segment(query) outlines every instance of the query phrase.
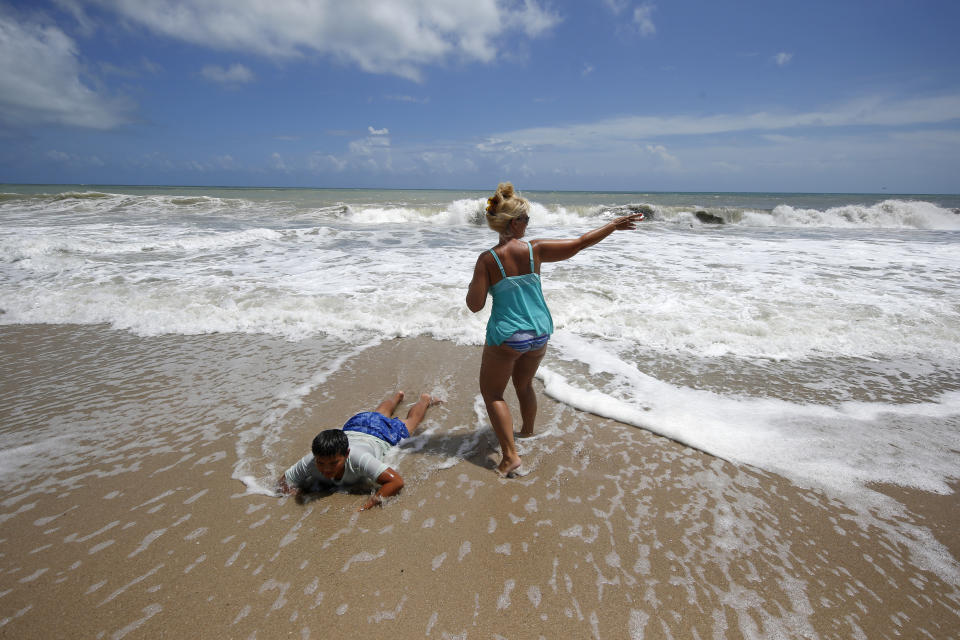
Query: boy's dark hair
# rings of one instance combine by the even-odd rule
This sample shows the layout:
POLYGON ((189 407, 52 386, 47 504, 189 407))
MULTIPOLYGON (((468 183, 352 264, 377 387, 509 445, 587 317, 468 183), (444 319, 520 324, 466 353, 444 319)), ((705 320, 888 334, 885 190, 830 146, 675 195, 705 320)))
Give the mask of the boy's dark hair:
POLYGON ((312 443, 312 452, 315 457, 326 457, 334 455, 339 455, 346 456, 349 449, 349 442, 345 433, 340 429, 329 429, 321 432, 315 437, 312 443))

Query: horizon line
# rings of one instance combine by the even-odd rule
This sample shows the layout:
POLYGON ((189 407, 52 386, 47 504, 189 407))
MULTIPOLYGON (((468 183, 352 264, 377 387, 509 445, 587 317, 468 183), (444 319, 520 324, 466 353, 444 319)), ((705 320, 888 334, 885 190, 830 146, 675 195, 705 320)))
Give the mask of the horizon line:
MULTIPOLYGON (((21 186, 38 187, 45 186, 68 187, 112 187, 135 188, 167 188, 279 190, 409 191, 469 191, 488 192, 491 188, 449 187, 339 187, 252 185, 179 184, 123 183, 98 182, 94 183, 14 182, 0 182, 0 186, 21 186)), ((942 192, 854 191, 743 191, 717 190, 667 190, 645 189, 630 190, 620 189, 567 189, 545 188, 526 188, 518 191, 525 192, 643 194, 747 194, 798 195, 890 195, 919 196, 923 195, 940 196, 960 196, 960 193, 942 192)))

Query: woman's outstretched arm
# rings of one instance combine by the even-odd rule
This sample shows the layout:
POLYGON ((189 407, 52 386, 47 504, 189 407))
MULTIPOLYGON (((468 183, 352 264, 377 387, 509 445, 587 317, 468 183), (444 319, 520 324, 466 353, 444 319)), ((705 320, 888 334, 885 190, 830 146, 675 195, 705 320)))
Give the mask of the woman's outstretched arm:
POLYGON ((598 243, 617 230, 628 230, 636 228, 636 223, 644 219, 643 213, 639 213, 617 218, 602 226, 590 231, 576 239, 564 240, 540 240, 534 242, 534 247, 538 254, 541 262, 554 262, 569 259, 580 251, 598 243))

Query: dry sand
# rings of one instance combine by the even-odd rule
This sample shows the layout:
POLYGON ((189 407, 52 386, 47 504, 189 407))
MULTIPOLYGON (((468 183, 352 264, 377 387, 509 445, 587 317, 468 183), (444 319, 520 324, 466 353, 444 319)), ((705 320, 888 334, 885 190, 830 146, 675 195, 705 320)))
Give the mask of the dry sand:
POLYGON ((424 435, 397 460, 408 486, 381 509, 354 513, 364 496, 339 493, 305 502, 251 494, 231 476, 236 457, 231 424, 219 424, 215 438, 186 442, 173 426, 118 443, 116 461, 71 473, 50 469, 60 488, 56 491, 7 486, 0 508, 0 637, 7 638, 540 638, 960 638, 960 604, 956 561, 941 567, 918 551, 939 541, 957 554, 958 499, 885 488, 910 508, 899 513, 873 514, 775 475, 725 462, 636 428, 584 414, 541 395, 540 436, 520 443, 529 475, 509 481, 491 471, 495 439, 478 425, 476 378, 480 350, 422 339, 393 341, 363 355, 308 397, 289 421, 304 425, 302 432, 274 453, 285 466, 305 453, 314 434, 376 404, 391 388, 403 387, 409 404, 420 390, 456 390, 428 413, 424 435), (452 465, 451 452, 468 451, 467 460, 452 465), (171 447, 164 455, 145 455, 160 445, 171 447))

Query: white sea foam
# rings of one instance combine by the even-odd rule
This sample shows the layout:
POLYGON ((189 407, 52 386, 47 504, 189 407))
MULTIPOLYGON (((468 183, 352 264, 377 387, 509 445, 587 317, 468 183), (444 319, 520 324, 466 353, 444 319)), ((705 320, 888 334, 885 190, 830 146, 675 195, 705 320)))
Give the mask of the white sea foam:
MULTIPOLYGON (((808 196, 711 198, 711 209, 675 195, 621 196, 536 194, 531 207, 531 237, 571 237, 637 205, 649 204, 652 219, 633 232, 620 232, 568 262, 543 265, 544 290, 557 327, 541 374, 549 394, 571 405, 646 428, 720 456, 849 492, 873 482, 896 482, 943 493, 957 466, 958 376, 960 372, 960 259, 956 200, 808 196), (705 223, 696 214, 704 209, 724 224, 705 223), (778 391, 774 385, 808 390, 807 396, 778 391)), ((150 193, 131 189, 131 193, 84 192, 0 197, 0 324, 51 323, 104 324, 142 337, 228 335, 243 347, 226 347, 206 366, 171 359, 164 374, 172 379, 211 380, 179 416, 198 428, 223 419, 237 424, 234 476, 252 493, 272 494, 285 417, 357 352, 393 337, 428 336, 474 346, 482 342, 487 311, 471 315, 462 300, 477 256, 496 239, 483 222, 485 196, 475 193, 338 192, 229 190, 150 193), (289 349, 269 343, 270 363, 255 362, 263 336, 288 342, 289 349)), ((152 406, 118 411, 111 421, 76 420, 68 429, 42 424, 0 438, 0 479, 26 473, 40 459, 68 460, 73 452, 89 453, 144 414, 164 415, 163 397, 152 406)), ((471 431, 434 467, 451 468, 487 444, 479 431, 471 431)), ((113 385, 128 384, 125 370, 137 362, 118 357, 114 369, 95 372, 113 385)), ((520 446, 542 447, 547 437, 520 446)))
POLYGON ((566 354, 589 365, 593 374, 611 376, 618 382, 615 396, 598 390, 580 390, 547 366, 537 374, 543 380, 547 394, 586 411, 639 426, 723 458, 774 471, 810 486, 827 487, 850 495, 873 482, 900 484, 945 494, 952 492, 946 482, 955 473, 960 433, 960 392, 946 392, 928 402, 892 405, 884 403, 844 403, 838 406, 794 403, 770 398, 733 397, 668 384, 646 375, 631 364, 611 356, 568 334, 560 334, 555 341, 566 354))
POLYGON ((503 591, 498 598, 497 605, 497 611, 509 608, 511 605, 511 593, 516 585, 516 581, 512 579, 505 580, 503 591))
MULTIPOLYGON (((98 224, 64 230, 33 227, 0 237, 0 287, 3 323, 47 322, 105 324, 145 336, 221 332, 267 333, 296 340, 320 333, 350 338, 360 331, 390 337, 425 334, 470 344, 483 334, 482 315, 469 314, 462 305, 462 290, 477 251, 460 248, 479 239, 474 226, 452 226, 430 238, 439 247, 424 261, 424 227, 361 226, 321 235, 286 229, 195 230, 176 219, 166 228, 156 224, 144 239, 142 227, 98 224), (394 308, 390 323, 383 323, 380 309, 394 308)), ((960 347, 949 297, 956 292, 954 244, 890 236, 863 239, 798 237, 786 245, 781 237, 680 235, 664 236, 662 232, 621 234, 569 263, 544 266, 545 290, 558 325, 579 333, 640 342, 659 351, 688 351, 711 357, 727 354, 749 357, 796 358, 817 352, 868 357, 878 350, 921 349, 926 353, 956 354, 960 347), (914 264, 918 249, 924 252, 923 265, 914 264)), ((548 235, 578 233, 586 228, 547 229, 548 235)))
POLYGON ((886 200, 875 205, 854 204, 820 210, 778 205, 770 215, 752 213, 745 217, 745 224, 764 226, 850 228, 923 229, 960 230, 960 215, 928 202, 920 201, 886 200))

